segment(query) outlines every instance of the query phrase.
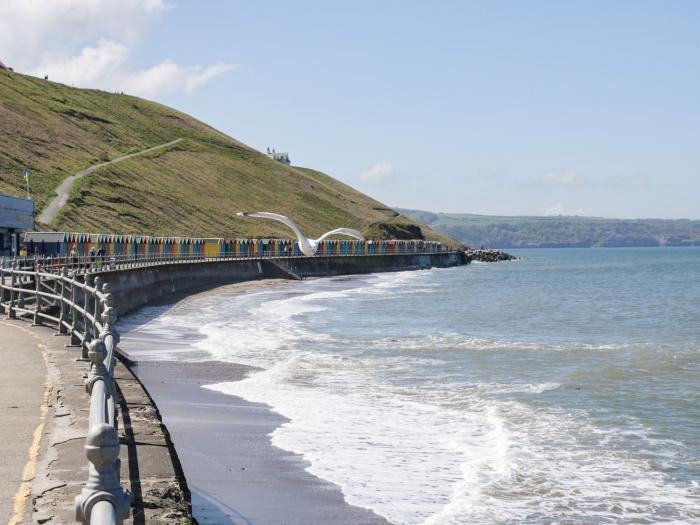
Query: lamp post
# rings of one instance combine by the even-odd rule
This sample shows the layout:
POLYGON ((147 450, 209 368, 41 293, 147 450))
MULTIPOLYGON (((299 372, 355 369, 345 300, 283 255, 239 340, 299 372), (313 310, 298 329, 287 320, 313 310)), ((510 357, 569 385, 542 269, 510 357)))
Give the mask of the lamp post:
POLYGON ((30 196, 29 175, 29 169, 26 165, 23 170, 23 176, 25 180, 26 184, 27 199, 30 200, 30 196))

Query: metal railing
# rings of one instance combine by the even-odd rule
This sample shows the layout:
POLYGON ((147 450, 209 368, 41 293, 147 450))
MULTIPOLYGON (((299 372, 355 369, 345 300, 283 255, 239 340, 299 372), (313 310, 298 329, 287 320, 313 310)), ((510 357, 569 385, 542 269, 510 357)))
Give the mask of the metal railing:
MULTIPOLYGON (((213 255, 201 254, 153 254, 145 253, 110 255, 78 256, 63 255, 59 256, 39 255, 16 258, 28 267, 34 267, 38 262, 48 271, 56 271, 65 267, 83 273, 112 270, 162 264, 243 260, 278 259, 309 259, 304 255, 282 254, 272 254, 263 252, 255 254, 219 254, 213 255)), ((397 249, 392 252, 348 253, 331 253, 317 254, 316 257, 369 257, 381 255, 431 255, 449 252, 444 248, 440 250, 419 250, 397 249)))
POLYGON ((88 431, 85 446, 89 470, 88 481, 75 501, 76 520, 87 525, 118 525, 129 516, 132 496, 120 485, 120 445, 118 433, 116 389, 114 375, 119 336, 114 326, 118 316, 108 284, 95 274, 80 275, 77 270, 70 271, 65 266, 53 272, 43 266, 46 260, 18 259, 8 261, 3 258, 0 262, 0 312, 12 319, 20 317, 31 319, 34 325, 54 325, 58 334, 71 336, 69 346, 82 347, 84 357, 91 361, 91 368, 85 383, 86 391, 90 394, 88 431))
MULTIPOLYGON (((0 258, 0 313, 11 319, 20 318, 31 319, 34 326, 47 325, 56 326, 57 334, 70 336, 69 346, 82 347, 82 357, 90 360, 92 364, 86 382, 86 391, 90 394, 89 425, 85 448, 89 466, 89 475, 85 486, 75 500, 76 520, 86 525, 118 525, 128 517, 132 496, 120 484, 119 444, 115 379, 113 375, 118 349, 119 336, 114 327, 118 315, 108 283, 102 281, 101 272, 165 264, 269 259, 278 261, 289 274, 297 276, 293 261, 308 257, 291 255, 171 255, 137 254, 133 255, 75 257, 63 256, 0 258)), ((323 254, 319 256, 362 257, 380 255, 431 254, 444 252, 402 252, 393 253, 323 254)))

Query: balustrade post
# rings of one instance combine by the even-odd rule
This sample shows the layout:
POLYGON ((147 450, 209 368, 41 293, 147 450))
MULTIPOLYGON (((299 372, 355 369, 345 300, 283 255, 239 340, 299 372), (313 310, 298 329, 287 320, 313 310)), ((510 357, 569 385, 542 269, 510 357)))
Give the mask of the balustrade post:
POLYGON ((115 391, 115 383, 113 378, 104 362, 107 355, 107 351, 105 343, 100 339, 95 339, 86 345, 88 350, 87 354, 91 364, 89 373, 85 383, 86 392, 92 394, 94 384, 99 380, 105 382, 105 390, 109 398, 113 396, 115 391))
POLYGON ((5 257, 3 256, 0 260, 0 303, 4 303, 5 299, 5 280, 4 282, 5 274, 5 257))
MULTIPOLYGON (((25 309, 25 299, 24 286, 29 283, 30 276, 21 274, 17 274, 17 285, 20 291, 17 292, 17 309, 25 309)), ((27 266, 23 268, 20 261, 17 265, 17 270, 31 271, 31 267, 27 266)))
POLYGON ((37 259, 35 258, 34 274, 35 294, 35 307, 33 321, 32 326, 41 326, 42 322, 39 314, 41 310, 41 304, 42 304, 40 292, 41 290, 41 277, 40 275, 41 267, 38 263, 37 259))
MULTIPOLYGON (((101 302, 98 296, 98 291, 100 291, 102 286, 102 279, 99 275, 94 278, 94 284, 95 292, 92 293, 93 307, 93 314, 96 323, 100 318, 100 308, 101 302)), ((96 333, 96 329, 93 324, 93 337, 99 337, 100 333, 96 333)))
POLYGON ((60 288, 59 311, 59 323, 57 332, 55 335, 66 335, 66 328, 63 323, 66 322, 66 287, 67 269, 64 267, 59 270, 59 276, 57 280, 58 286, 60 288))
MULTIPOLYGON (((114 354, 116 351, 116 347, 120 340, 119 334, 114 327, 118 317, 118 313, 114 305, 113 297, 109 290, 107 283, 103 284, 103 295, 102 316, 103 330, 100 337, 112 351, 108 365, 108 372, 113 375, 115 360, 114 354)), ((108 411, 108 421, 116 427, 118 426, 117 422, 118 404, 118 394, 115 389, 113 402, 109 403, 107 407, 108 411)))
POLYGON ((71 338, 70 343, 65 346, 70 347, 76 347, 81 346, 76 333, 77 325, 76 327, 77 319, 76 308, 75 308, 77 297, 75 282, 77 274, 75 269, 71 271, 70 277, 71 299, 70 303, 71 323, 70 334, 71 338))
POLYGON ((89 326, 88 312, 90 311, 90 294, 86 288, 91 285, 91 278, 89 275, 85 275, 83 281, 84 287, 82 288, 83 304, 82 319, 83 327, 82 325, 83 345, 83 358, 87 358, 87 342, 89 341, 91 333, 91 326, 89 326))
POLYGON ((106 340, 107 336, 113 336, 114 347, 121 340, 118 332, 114 326, 118 318, 118 312, 114 304, 113 295, 109 291, 108 283, 104 283, 103 288, 103 308, 101 317, 103 325, 103 330, 100 336, 101 340, 106 340))
POLYGON ((119 455, 120 446, 117 428, 105 423, 101 423, 91 427, 86 438, 85 451, 91 466, 87 483, 75 500, 76 520, 86 525, 90 524, 91 511, 98 502, 106 501, 112 504, 115 510, 117 524, 120 525, 129 515, 132 497, 130 492, 126 491, 120 486, 115 466, 116 461, 119 455))
POLYGON ((17 263, 16 259, 13 258, 11 265, 11 285, 10 294, 9 307, 7 315, 9 319, 16 319, 16 312, 14 311, 15 301, 16 274, 15 273, 17 263))

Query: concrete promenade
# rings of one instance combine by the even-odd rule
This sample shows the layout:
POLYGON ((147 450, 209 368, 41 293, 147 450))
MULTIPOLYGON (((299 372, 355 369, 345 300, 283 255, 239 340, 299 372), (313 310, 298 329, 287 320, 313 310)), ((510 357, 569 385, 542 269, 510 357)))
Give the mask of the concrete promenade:
MULTIPOLYGON (((0 354, 3 359, 0 369, 0 441, 2 447, 0 455, 0 524, 40 523, 61 524, 75 524, 74 497, 80 493, 88 477, 88 463, 84 448, 88 425, 88 409, 89 397, 85 390, 84 379, 89 363, 81 359, 81 348, 67 348, 68 337, 54 336, 54 330, 47 327, 34 327, 24 321, 0 320, 0 354)), ((122 485, 134 494, 131 517, 124 523, 190 523, 189 494, 173 447, 157 409, 141 384, 125 366, 118 362, 115 372, 121 400, 119 418, 121 473, 122 485)))
POLYGON ((31 493, 31 482, 34 476, 40 441, 43 431, 47 409, 47 373, 40 335, 26 323, 9 322, 2 320, 0 324, 0 415, 0 498, 0 524, 13 524, 25 522, 28 499, 31 493))

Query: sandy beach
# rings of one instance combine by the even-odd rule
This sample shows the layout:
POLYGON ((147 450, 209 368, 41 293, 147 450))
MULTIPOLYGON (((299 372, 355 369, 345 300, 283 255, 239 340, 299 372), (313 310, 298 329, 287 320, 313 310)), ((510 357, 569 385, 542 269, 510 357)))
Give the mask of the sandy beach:
MULTIPOLYGON (((166 341, 168 347, 177 346, 187 360, 140 360, 135 370, 157 405, 174 443, 185 473, 192 496, 193 514, 200 524, 341 524, 376 525, 389 523, 371 511, 346 504, 339 487, 306 472, 307 464, 302 457, 271 445, 269 434, 287 420, 266 406, 207 389, 201 386, 219 382, 240 380, 255 369, 247 366, 213 361, 204 353, 193 348, 191 352, 187 350, 197 339, 197 334, 191 334, 188 340, 183 333, 166 341)), ((152 356, 165 343, 140 336, 130 338, 125 332, 122 347, 137 358, 145 350, 152 356)), ((242 293, 265 286, 272 286, 281 281, 260 281, 223 287, 229 292, 234 289, 242 293)))

